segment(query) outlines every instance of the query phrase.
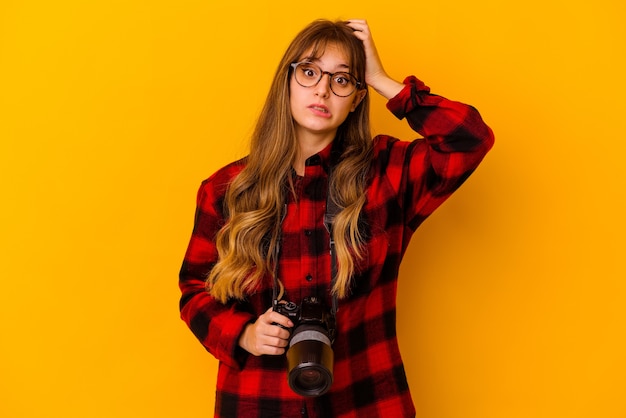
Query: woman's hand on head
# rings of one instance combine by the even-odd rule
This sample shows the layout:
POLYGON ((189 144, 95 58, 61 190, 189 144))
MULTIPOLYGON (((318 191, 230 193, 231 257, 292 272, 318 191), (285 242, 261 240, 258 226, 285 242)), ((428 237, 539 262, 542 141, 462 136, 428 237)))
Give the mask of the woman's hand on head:
POLYGON ((354 30, 354 35, 363 42, 366 56, 366 70, 365 79, 366 83, 376 90, 380 94, 389 99, 398 94, 404 85, 390 78, 385 71, 379 56, 370 31, 369 26, 366 20, 354 19, 346 21, 347 25, 354 30))
POLYGON ((280 355, 284 353, 288 344, 290 333, 286 328, 292 328, 294 325, 288 318, 270 308, 263 314, 259 316, 255 322, 246 326, 239 339, 238 343, 243 349, 256 356, 265 355, 280 355))
POLYGON ((369 27, 366 20, 361 20, 353 19, 346 22, 348 26, 352 28, 356 37, 363 42, 366 55, 366 81, 369 85, 373 85, 378 78, 387 77, 373 40, 369 27))

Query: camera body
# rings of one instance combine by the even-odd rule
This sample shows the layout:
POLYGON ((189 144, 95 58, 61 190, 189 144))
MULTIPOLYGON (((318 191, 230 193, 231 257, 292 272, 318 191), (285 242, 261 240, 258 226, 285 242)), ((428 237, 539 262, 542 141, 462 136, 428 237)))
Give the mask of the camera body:
POLYGON ((288 382, 293 391, 303 396, 313 397, 322 395, 330 389, 333 379, 333 372, 334 354, 332 348, 336 333, 336 323, 335 316, 330 312, 319 298, 313 297, 303 298, 301 305, 290 302, 274 302, 275 311, 287 317, 294 323, 286 355, 288 364, 288 382))

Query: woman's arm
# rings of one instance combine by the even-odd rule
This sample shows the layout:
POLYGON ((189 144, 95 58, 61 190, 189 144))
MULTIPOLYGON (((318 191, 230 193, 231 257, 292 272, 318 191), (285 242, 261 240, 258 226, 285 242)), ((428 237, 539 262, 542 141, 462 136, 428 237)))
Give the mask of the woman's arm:
POLYGON ((346 23, 354 30, 354 35, 363 42, 366 55, 366 82, 381 95, 388 99, 387 107, 398 119, 406 118, 411 128, 425 138, 409 143, 389 142, 389 164, 394 166, 386 173, 403 173, 396 178, 390 174, 390 181, 394 186, 407 213, 407 222, 411 227, 415 228, 462 184, 477 167, 485 155, 493 145, 494 139, 491 129, 485 124, 477 110, 471 106, 429 93, 430 89, 414 76, 407 77, 402 84, 390 78, 384 70, 366 21, 362 20, 350 20, 346 23))
POLYGON ((402 177, 395 180, 405 208, 408 224, 413 230, 456 190, 462 185, 478 166, 494 143, 493 132, 485 123, 477 110, 469 105, 432 94, 427 86, 415 77, 411 76, 405 79, 403 89, 387 103, 387 107, 399 119, 406 118, 411 128, 424 137, 409 143, 396 143, 391 152, 392 157, 390 164, 401 165, 402 177))
POLYGON ((288 341, 290 332, 274 324, 279 324, 287 328, 293 327, 293 323, 286 317, 270 309, 257 318, 247 310, 243 310, 240 302, 232 301, 224 304, 214 298, 207 292, 205 284, 207 276, 218 259, 218 254, 214 239, 224 222, 221 206, 226 188, 234 174, 232 165, 224 168, 202 184, 198 193, 195 221, 192 234, 179 275, 179 284, 182 294, 180 301, 181 317, 208 351, 218 359, 232 367, 242 367, 247 352, 257 356, 265 354, 272 355, 283 354, 288 341))
POLYGON ((205 283, 209 272, 218 259, 218 255, 214 239, 223 222, 220 205, 224 190, 222 184, 226 184, 225 170, 221 170, 209 179, 203 182, 198 192, 195 219, 192 235, 183 261, 179 276, 179 286, 181 291, 180 306, 181 317, 205 348, 219 360, 235 368, 242 367, 246 352, 238 348, 238 340, 245 326, 255 320, 253 315, 240 309, 237 303, 231 302, 224 304, 213 298, 206 290, 205 283))

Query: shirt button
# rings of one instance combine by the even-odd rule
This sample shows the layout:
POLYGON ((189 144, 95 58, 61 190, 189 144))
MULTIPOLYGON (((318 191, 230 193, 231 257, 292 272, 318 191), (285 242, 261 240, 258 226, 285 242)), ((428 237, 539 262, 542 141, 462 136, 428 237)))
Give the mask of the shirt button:
POLYGON ((307 229, 304 231, 306 236, 310 236, 312 235, 312 231, 309 229, 307 229))
POLYGON ((306 280, 310 282, 313 280, 313 276, 310 274, 309 274, 306 276, 306 280))

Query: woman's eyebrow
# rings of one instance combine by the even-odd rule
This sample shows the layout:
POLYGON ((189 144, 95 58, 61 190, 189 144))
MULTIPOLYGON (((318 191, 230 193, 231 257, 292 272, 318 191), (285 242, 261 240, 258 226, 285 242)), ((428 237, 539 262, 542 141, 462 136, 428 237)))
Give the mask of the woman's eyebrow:
MULTIPOLYGON (((324 63, 318 58, 313 57, 311 56, 307 56, 309 57, 305 57, 300 61, 304 61, 317 64, 320 65, 324 63)), ((350 68, 349 64, 341 63, 336 66, 337 69, 345 70, 349 70, 350 68)))

